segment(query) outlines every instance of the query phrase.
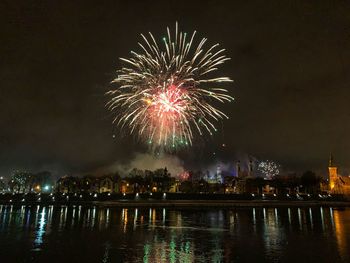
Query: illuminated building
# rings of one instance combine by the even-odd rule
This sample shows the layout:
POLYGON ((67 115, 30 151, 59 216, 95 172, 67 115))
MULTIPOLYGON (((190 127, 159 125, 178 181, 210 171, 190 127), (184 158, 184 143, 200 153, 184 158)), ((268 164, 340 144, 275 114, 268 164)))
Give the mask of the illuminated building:
POLYGON ((330 193, 337 194, 339 194, 350 195, 350 177, 348 176, 342 176, 338 174, 338 171, 337 166, 334 165, 333 157, 331 154, 329 161, 328 169, 329 173, 329 189, 330 193))

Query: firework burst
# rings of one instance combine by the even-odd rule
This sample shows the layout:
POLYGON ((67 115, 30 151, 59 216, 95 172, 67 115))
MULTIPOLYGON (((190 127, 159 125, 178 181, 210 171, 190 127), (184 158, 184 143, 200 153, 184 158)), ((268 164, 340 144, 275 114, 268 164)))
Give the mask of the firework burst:
POLYGON ((270 179, 280 174, 280 169, 281 169, 280 165, 272 161, 267 160, 265 161, 261 161, 258 166, 258 170, 265 178, 270 179))
POLYGON ((223 54, 225 50, 218 48, 219 44, 214 45, 207 49, 203 48, 208 39, 204 38, 195 45, 196 30, 191 36, 179 31, 176 23, 175 33, 171 34, 167 27, 167 37, 163 38, 162 44, 158 43, 150 32, 147 37, 141 33, 143 41, 138 44, 141 49, 141 53, 131 52, 131 59, 120 58, 127 65, 118 71, 118 76, 111 82, 117 84, 117 88, 106 93, 111 97, 106 106, 116 115, 113 122, 122 128, 126 128, 131 134, 135 134, 141 139, 154 147, 160 147, 168 149, 172 149, 182 146, 192 145, 195 135, 202 135, 216 131, 215 124, 218 120, 228 117, 213 105, 214 100, 222 103, 234 100, 228 93, 226 89, 220 88, 219 84, 233 81, 226 77, 218 77, 212 76, 219 66, 229 59, 223 54))

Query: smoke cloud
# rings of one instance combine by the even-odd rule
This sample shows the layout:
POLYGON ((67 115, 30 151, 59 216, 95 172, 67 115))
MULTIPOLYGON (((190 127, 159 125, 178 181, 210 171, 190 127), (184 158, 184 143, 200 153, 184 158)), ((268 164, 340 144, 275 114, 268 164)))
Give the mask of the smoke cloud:
POLYGON ((155 155, 144 153, 136 153, 135 155, 129 162, 125 163, 116 162, 106 167, 102 168, 97 171, 98 174, 103 173, 111 173, 118 172, 122 176, 128 176, 130 171, 135 168, 142 170, 149 170, 153 171, 160 168, 167 168, 171 175, 176 177, 184 171, 184 163, 182 160, 175 156, 167 154, 155 155))

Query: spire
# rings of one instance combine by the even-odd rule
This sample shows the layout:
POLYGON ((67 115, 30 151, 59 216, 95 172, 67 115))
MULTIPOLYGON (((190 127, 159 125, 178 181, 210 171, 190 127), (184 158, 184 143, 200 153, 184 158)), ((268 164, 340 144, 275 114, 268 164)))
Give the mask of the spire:
POLYGON ((253 163, 251 159, 249 160, 248 171, 248 176, 252 176, 253 174, 253 163))
POLYGON ((333 161, 333 157, 332 153, 330 153, 329 162, 329 167, 333 167, 334 165, 333 161))

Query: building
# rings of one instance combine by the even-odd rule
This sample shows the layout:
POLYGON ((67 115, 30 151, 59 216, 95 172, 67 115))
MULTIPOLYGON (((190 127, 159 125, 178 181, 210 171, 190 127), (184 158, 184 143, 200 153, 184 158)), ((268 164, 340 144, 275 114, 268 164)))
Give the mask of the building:
POLYGON ((102 193, 107 193, 105 192, 112 193, 120 193, 120 179, 119 175, 108 175, 101 178, 100 177, 99 184, 99 192, 102 193))
POLYGON ((331 154, 329 161, 328 169, 329 173, 329 189, 330 193, 335 194, 339 194, 350 195, 350 177, 348 176, 342 176, 338 174, 338 170, 336 165, 335 165, 333 160, 333 156, 331 154))
POLYGON ((104 193, 106 192, 111 193, 115 191, 114 186, 113 188, 114 184, 114 183, 111 177, 107 176, 101 179, 99 189, 100 193, 104 193))
POLYGON ((78 192, 79 188, 79 180, 76 178, 71 176, 65 175, 58 180, 56 184, 56 191, 60 193, 74 193, 78 192))

